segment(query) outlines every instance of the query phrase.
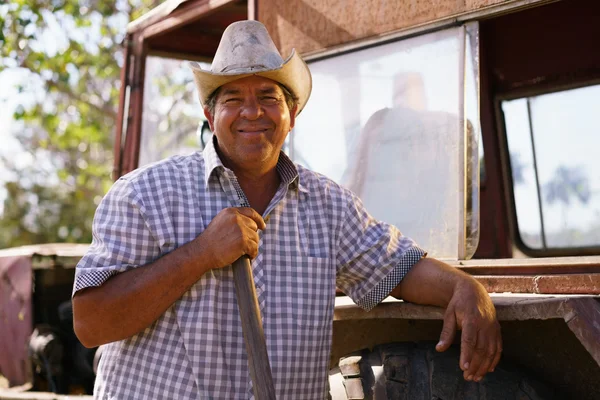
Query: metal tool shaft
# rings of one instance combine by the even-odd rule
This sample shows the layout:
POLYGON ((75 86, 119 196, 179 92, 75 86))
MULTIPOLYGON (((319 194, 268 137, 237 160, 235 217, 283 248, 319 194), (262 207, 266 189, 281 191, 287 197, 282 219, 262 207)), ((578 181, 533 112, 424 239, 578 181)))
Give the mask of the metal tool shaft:
POLYGON ((233 263, 233 271, 237 298, 241 319, 243 333, 247 351, 249 368, 253 386, 254 395, 256 400, 276 400, 275 391, 270 366, 257 296, 253 278, 251 263, 248 256, 242 256, 233 263))

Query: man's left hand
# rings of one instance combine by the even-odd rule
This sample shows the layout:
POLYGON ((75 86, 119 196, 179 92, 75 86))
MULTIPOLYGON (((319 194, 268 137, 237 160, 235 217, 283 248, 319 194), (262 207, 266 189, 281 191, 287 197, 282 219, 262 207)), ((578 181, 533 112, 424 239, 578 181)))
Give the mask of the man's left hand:
POLYGON ((495 308, 484 287, 472 278, 458 283, 445 312, 442 332, 436 350, 441 352, 447 350, 453 342, 457 329, 462 330, 461 341, 460 367, 463 371, 463 375, 466 380, 479 382, 487 372, 493 372, 500 359, 502 351, 502 343, 499 323, 496 318, 495 308))

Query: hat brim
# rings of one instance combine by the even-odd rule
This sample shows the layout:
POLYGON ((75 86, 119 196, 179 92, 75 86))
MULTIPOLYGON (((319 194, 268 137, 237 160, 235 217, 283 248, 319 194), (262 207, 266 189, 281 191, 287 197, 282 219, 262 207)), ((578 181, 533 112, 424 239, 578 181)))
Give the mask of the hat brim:
POLYGON ((207 100, 212 93, 220 87, 230 82, 253 75, 261 76, 275 81, 283 85, 294 94, 297 98, 298 105, 297 114, 303 109, 307 102, 312 89, 312 78, 309 68, 299 55, 293 49, 291 54, 284 62, 280 68, 266 71, 248 69, 248 72, 222 73, 214 73, 210 71, 202 69, 198 63, 190 62, 190 68, 192 69, 195 83, 199 93, 199 98, 202 105, 205 105, 207 100))

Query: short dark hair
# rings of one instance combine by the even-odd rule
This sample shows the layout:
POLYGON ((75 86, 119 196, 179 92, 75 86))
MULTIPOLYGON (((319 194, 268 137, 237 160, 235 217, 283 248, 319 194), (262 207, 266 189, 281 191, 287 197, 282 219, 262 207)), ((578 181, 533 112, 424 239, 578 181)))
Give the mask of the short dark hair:
MULTIPOLYGON (((284 95, 286 103, 290 111, 292 110, 297 103, 298 99, 297 97, 293 95, 291 91, 289 90, 283 85, 277 82, 276 83, 281 89, 284 95)), ((208 108, 209 113, 213 116, 215 111, 216 101, 221 90, 221 86, 209 95, 204 105, 208 108)))

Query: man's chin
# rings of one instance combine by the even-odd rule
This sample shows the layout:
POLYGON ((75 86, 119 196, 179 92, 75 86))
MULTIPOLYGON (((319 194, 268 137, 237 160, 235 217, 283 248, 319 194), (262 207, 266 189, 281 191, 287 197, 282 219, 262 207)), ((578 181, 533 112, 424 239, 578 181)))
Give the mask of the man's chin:
POLYGON ((278 154, 276 156, 270 152, 264 151, 258 151, 254 152, 246 152, 240 159, 241 163, 245 168, 254 169, 258 168, 262 169, 266 166, 271 164, 276 165, 278 158, 278 154))

